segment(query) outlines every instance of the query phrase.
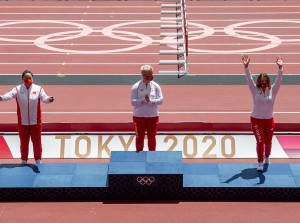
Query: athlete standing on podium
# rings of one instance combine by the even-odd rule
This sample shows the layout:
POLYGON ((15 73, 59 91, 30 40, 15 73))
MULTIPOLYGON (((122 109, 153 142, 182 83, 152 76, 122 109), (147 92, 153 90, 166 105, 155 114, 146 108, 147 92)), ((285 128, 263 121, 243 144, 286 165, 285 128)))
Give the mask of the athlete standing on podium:
POLYGON ((275 82, 272 86, 268 75, 262 72, 258 77, 255 84, 253 80, 249 68, 250 59, 246 54, 242 58, 243 63, 245 68, 245 72, 248 86, 251 92, 253 100, 253 108, 251 116, 251 127, 256 139, 257 145, 258 168, 256 169, 259 171, 263 171, 263 162, 270 163, 270 159, 269 157, 271 153, 273 132, 275 126, 273 116, 273 112, 275 100, 277 94, 282 82, 283 70, 283 61, 281 57, 276 57, 276 63, 278 66, 278 72, 277 77, 275 82))
POLYGON ((50 103, 54 101, 54 98, 47 96, 42 87, 37 85, 33 84, 33 75, 31 71, 25 70, 22 74, 22 78, 23 84, 15 87, 9 92, 2 96, 0 96, 0 101, 7 101, 14 98, 16 99, 17 105, 18 128, 20 141, 20 145, 22 164, 27 164, 29 149, 29 145, 30 137, 33 145, 34 157, 37 164, 41 163, 42 155, 41 130, 42 131, 41 115, 41 111, 40 100, 46 103, 50 103))
POLYGON ((131 91, 131 103, 133 107, 133 121, 135 125, 136 143, 136 151, 143 151, 144 144, 145 132, 147 132, 148 144, 149 151, 156 151, 156 139, 157 129, 159 118, 158 105, 161 105, 163 102, 163 96, 162 91, 160 87, 157 83, 153 81, 153 68, 149 65, 143 65, 141 68, 142 79, 133 85, 131 91))

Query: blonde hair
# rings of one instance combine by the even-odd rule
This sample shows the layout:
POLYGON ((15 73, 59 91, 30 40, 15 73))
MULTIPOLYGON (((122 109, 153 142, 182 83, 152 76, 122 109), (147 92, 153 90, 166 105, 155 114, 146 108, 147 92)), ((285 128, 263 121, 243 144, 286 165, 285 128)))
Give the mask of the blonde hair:
POLYGON ((270 76, 269 78, 268 74, 264 73, 263 73, 259 74, 259 75, 256 82, 256 85, 259 89, 262 85, 261 84, 261 78, 264 77, 266 78, 268 83, 267 85, 269 90, 271 90, 271 85, 270 76))
POLYGON ((142 75, 151 73, 152 75, 153 73, 153 67, 149 65, 144 65, 142 66, 141 67, 141 73, 142 75))

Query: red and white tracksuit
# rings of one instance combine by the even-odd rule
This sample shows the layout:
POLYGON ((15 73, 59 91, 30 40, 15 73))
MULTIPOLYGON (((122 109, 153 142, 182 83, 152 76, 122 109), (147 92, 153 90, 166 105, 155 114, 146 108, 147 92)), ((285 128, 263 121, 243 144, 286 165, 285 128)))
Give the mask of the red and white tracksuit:
POLYGON ((143 151, 144 144, 145 132, 147 132, 148 144, 149 151, 156 151, 156 140, 157 128, 159 120, 158 105, 161 105, 163 102, 163 95, 160 87, 155 81, 150 81, 147 85, 141 80, 133 85, 131 91, 131 103, 134 108, 133 111, 133 121, 135 125, 136 141, 136 151, 143 151), (150 102, 146 102, 145 96, 148 92, 150 98, 150 102))
POLYGON ((46 103, 50 103, 50 97, 47 96, 42 87, 34 84, 33 83, 28 90, 23 84, 14 88, 9 92, 2 96, 3 101, 6 101, 15 98, 17 103, 18 130, 19 130, 20 143, 21 159, 28 161, 29 143, 30 137, 33 144, 34 156, 35 160, 41 160, 42 156, 41 131, 42 131, 41 116, 41 111, 40 100, 46 103))
POLYGON ((282 77, 283 73, 282 69, 279 69, 275 83, 272 86, 270 90, 267 88, 264 93, 261 88, 258 88, 253 80, 249 69, 246 67, 245 72, 248 86, 251 92, 253 100, 253 108, 251 116, 251 127, 256 139, 257 145, 257 149, 256 147, 257 152, 258 162, 264 162, 264 156, 269 157, 271 152, 272 144, 273 131, 275 126, 273 116, 273 112, 275 100, 282 81, 282 77))

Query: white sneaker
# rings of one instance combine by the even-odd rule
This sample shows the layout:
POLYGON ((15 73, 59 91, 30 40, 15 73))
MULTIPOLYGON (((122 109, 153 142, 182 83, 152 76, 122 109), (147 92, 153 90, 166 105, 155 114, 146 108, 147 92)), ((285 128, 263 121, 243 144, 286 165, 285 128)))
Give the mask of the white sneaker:
POLYGON ((263 162, 259 162, 258 164, 257 171, 262 172, 263 172, 264 165, 263 162))
POLYGON ((22 164, 27 164, 27 161, 26 160, 22 160, 21 163, 22 164))
POLYGON ((270 158, 265 156, 265 162, 266 164, 270 164, 271 163, 270 158))
POLYGON ((36 164, 41 164, 41 160, 39 158, 37 161, 36 159, 36 164))

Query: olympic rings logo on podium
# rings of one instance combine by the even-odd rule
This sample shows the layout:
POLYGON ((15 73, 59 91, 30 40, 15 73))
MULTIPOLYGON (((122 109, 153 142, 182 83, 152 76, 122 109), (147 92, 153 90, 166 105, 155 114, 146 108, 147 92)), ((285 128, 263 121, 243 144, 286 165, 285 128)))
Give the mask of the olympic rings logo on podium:
POLYGON ((144 185, 150 185, 156 181, 154 180, 156 180, 154 176, 149 176, 151 177, 145 176, 138 176, 136 179, 136 180, 139 184, 143 186, 144 185))

